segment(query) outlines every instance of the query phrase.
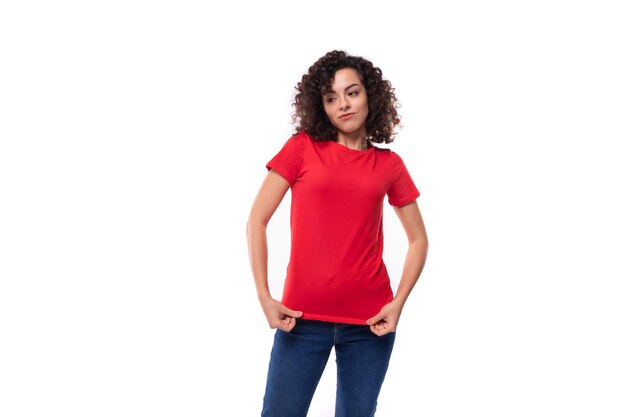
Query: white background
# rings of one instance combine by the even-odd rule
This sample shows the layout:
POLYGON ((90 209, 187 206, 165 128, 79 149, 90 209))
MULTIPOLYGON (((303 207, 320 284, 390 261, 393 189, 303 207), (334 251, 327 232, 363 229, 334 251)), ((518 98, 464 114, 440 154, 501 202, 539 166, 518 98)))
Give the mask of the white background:
MULTIPOLYGON (((431 242, 428 263, 404 311, 388 376, 380 396, 378 416, 626 416, 625 245, 624 151, 618 147, 626 138, 626 16, 617 1, 474 1, 400 2, 347 1, 223 3, 123 1, 2 2, 0 9, 0 416, 259 416, 272 336, 256 299, 247 256, 245 225, 252 201, 266 172, 265 164, 290 136, 293 87, 312 63, 332 48, 370 58, 396 88, 404 127, 390 147, 402 156, 422 194, 419 200, 431 242)), ((289 250, 288 195, 269 225, 271 285, 279 298, 289 250)), ((386 263, 396 285, 407 243, 393 210, 385 205, 386 263)), ((332 416, 334 365, 331 358, 309 416, 332 416)))

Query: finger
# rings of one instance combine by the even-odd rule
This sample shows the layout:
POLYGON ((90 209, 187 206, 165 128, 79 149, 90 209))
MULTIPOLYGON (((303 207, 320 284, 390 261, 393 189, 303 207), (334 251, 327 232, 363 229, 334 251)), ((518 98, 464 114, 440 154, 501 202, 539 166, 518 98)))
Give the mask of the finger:
POLYGON ((375 326, 370 326, 370 328, 371 332, 378 336, 381 336, 381 330, 375 326))
POLYGON ((280 325, 281 330, 288 332, 289 332, 295 327, 296 321, 294 318, 288 317, 286 319, 281 321, 281 327, 280 325))
POLYGON ((284 330, 289 321, 287 320, 291 319, 287 316, 283 314, 279 314, 279 315, 272 319, 272 328, 277 328, 283 330, 284 330))
POLYGON ((299 311, 295 311, 283 306, 280 310, 279 310, 281 314, 291 317, 293 317, 297 318, 301 316, 303 312, 299 311))
POLYGON ((388 329, 383 329, 379 331, 378 334, 379 338, 381 336, 387 335, 386 334, 390 333, 390 330, 388 329))
POLYGON ((377 314, 377 315, 367 320, 366 319, 366 324, 371 325, 373 325, 383 320, 384 318, 384 316, 380 313, 377 314))
POLYGON ((287 325, 290 332, 295 326, 296 324, 296 319, 294 318, 289 318, 287 325))
POLYGON ((387 334, 391 332, 391 329, 380 326, 371 326, 371 331, 379 337, 387 334))

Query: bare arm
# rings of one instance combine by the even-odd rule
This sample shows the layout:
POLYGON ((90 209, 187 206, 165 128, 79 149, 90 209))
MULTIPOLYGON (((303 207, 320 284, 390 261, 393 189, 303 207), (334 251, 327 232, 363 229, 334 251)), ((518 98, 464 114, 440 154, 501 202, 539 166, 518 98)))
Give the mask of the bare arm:
POLYGON ((289 188, 289 183, 272 168, 268 173, 253 203, 247 224, 247 237, 249 258, 258 298, 271 328, 279 328, 285 331, 290 331, 295 325, 295 318, 300 317, 302 313, 293 311, 272 298, 268 285, 267 262, 268 253, 266 228, 269 221, 285 195, 289 188))
POLYGON ((405 303, 409 295, 416 283, 424 267, 427 255, 428 247, 428 239, 421 213, 416 201, 401 207, 393 207, 406 233, 409 245, 400 282, 393 301, 384 306, 377 315, 367 320, 367 324, 370 325, 371 331, 380 336, 396 330, 401 313, 405 303))
POLYGON ((407 205, 400 207, 393 207, 403 226, 407 236, 409 244, 402 275, 396 294, 395 299, 400 301, 403 306, 407 299, 423 270, 426 260, 428 248, 428 240, 423 220, 416 201, 407 205))

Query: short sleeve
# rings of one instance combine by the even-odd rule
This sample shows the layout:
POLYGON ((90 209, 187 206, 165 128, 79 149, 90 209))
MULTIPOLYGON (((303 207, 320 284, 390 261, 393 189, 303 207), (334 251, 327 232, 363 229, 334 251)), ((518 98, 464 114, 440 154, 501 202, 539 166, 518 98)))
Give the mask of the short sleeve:
POLYGON ((412 202, 419 197, 420 193, 413 181, 403 161, 398 154, 392 153, 395 159, 393 171, 395 175, 395 178, 387 192, 389 204, 393 206, 402 206, 412 202))
POLYGON ((284 178, 285 178, 292 187, 299 175, 302 166, 304 141, 303 137, 297 135, 288 139, 281 149, 266 165, 267 170, 273 169, 279 173, 284 178))

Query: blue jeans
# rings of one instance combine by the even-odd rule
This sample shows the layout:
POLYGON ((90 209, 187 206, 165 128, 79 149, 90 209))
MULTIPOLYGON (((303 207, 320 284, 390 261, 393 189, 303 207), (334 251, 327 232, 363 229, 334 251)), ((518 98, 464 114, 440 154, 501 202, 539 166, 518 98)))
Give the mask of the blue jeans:
POLYGON ((368 326, 325 322, 299 319, 291 332, 276 330, 270 361, 262 414, 263 417, 305 417, 309 408, 314 393, 333 347, 335 351, 337 370, 337 383, 335 417, 374 417, 378 397, 388 366, 395 339, 395 332, 380 337, 371 332, 368 326))

